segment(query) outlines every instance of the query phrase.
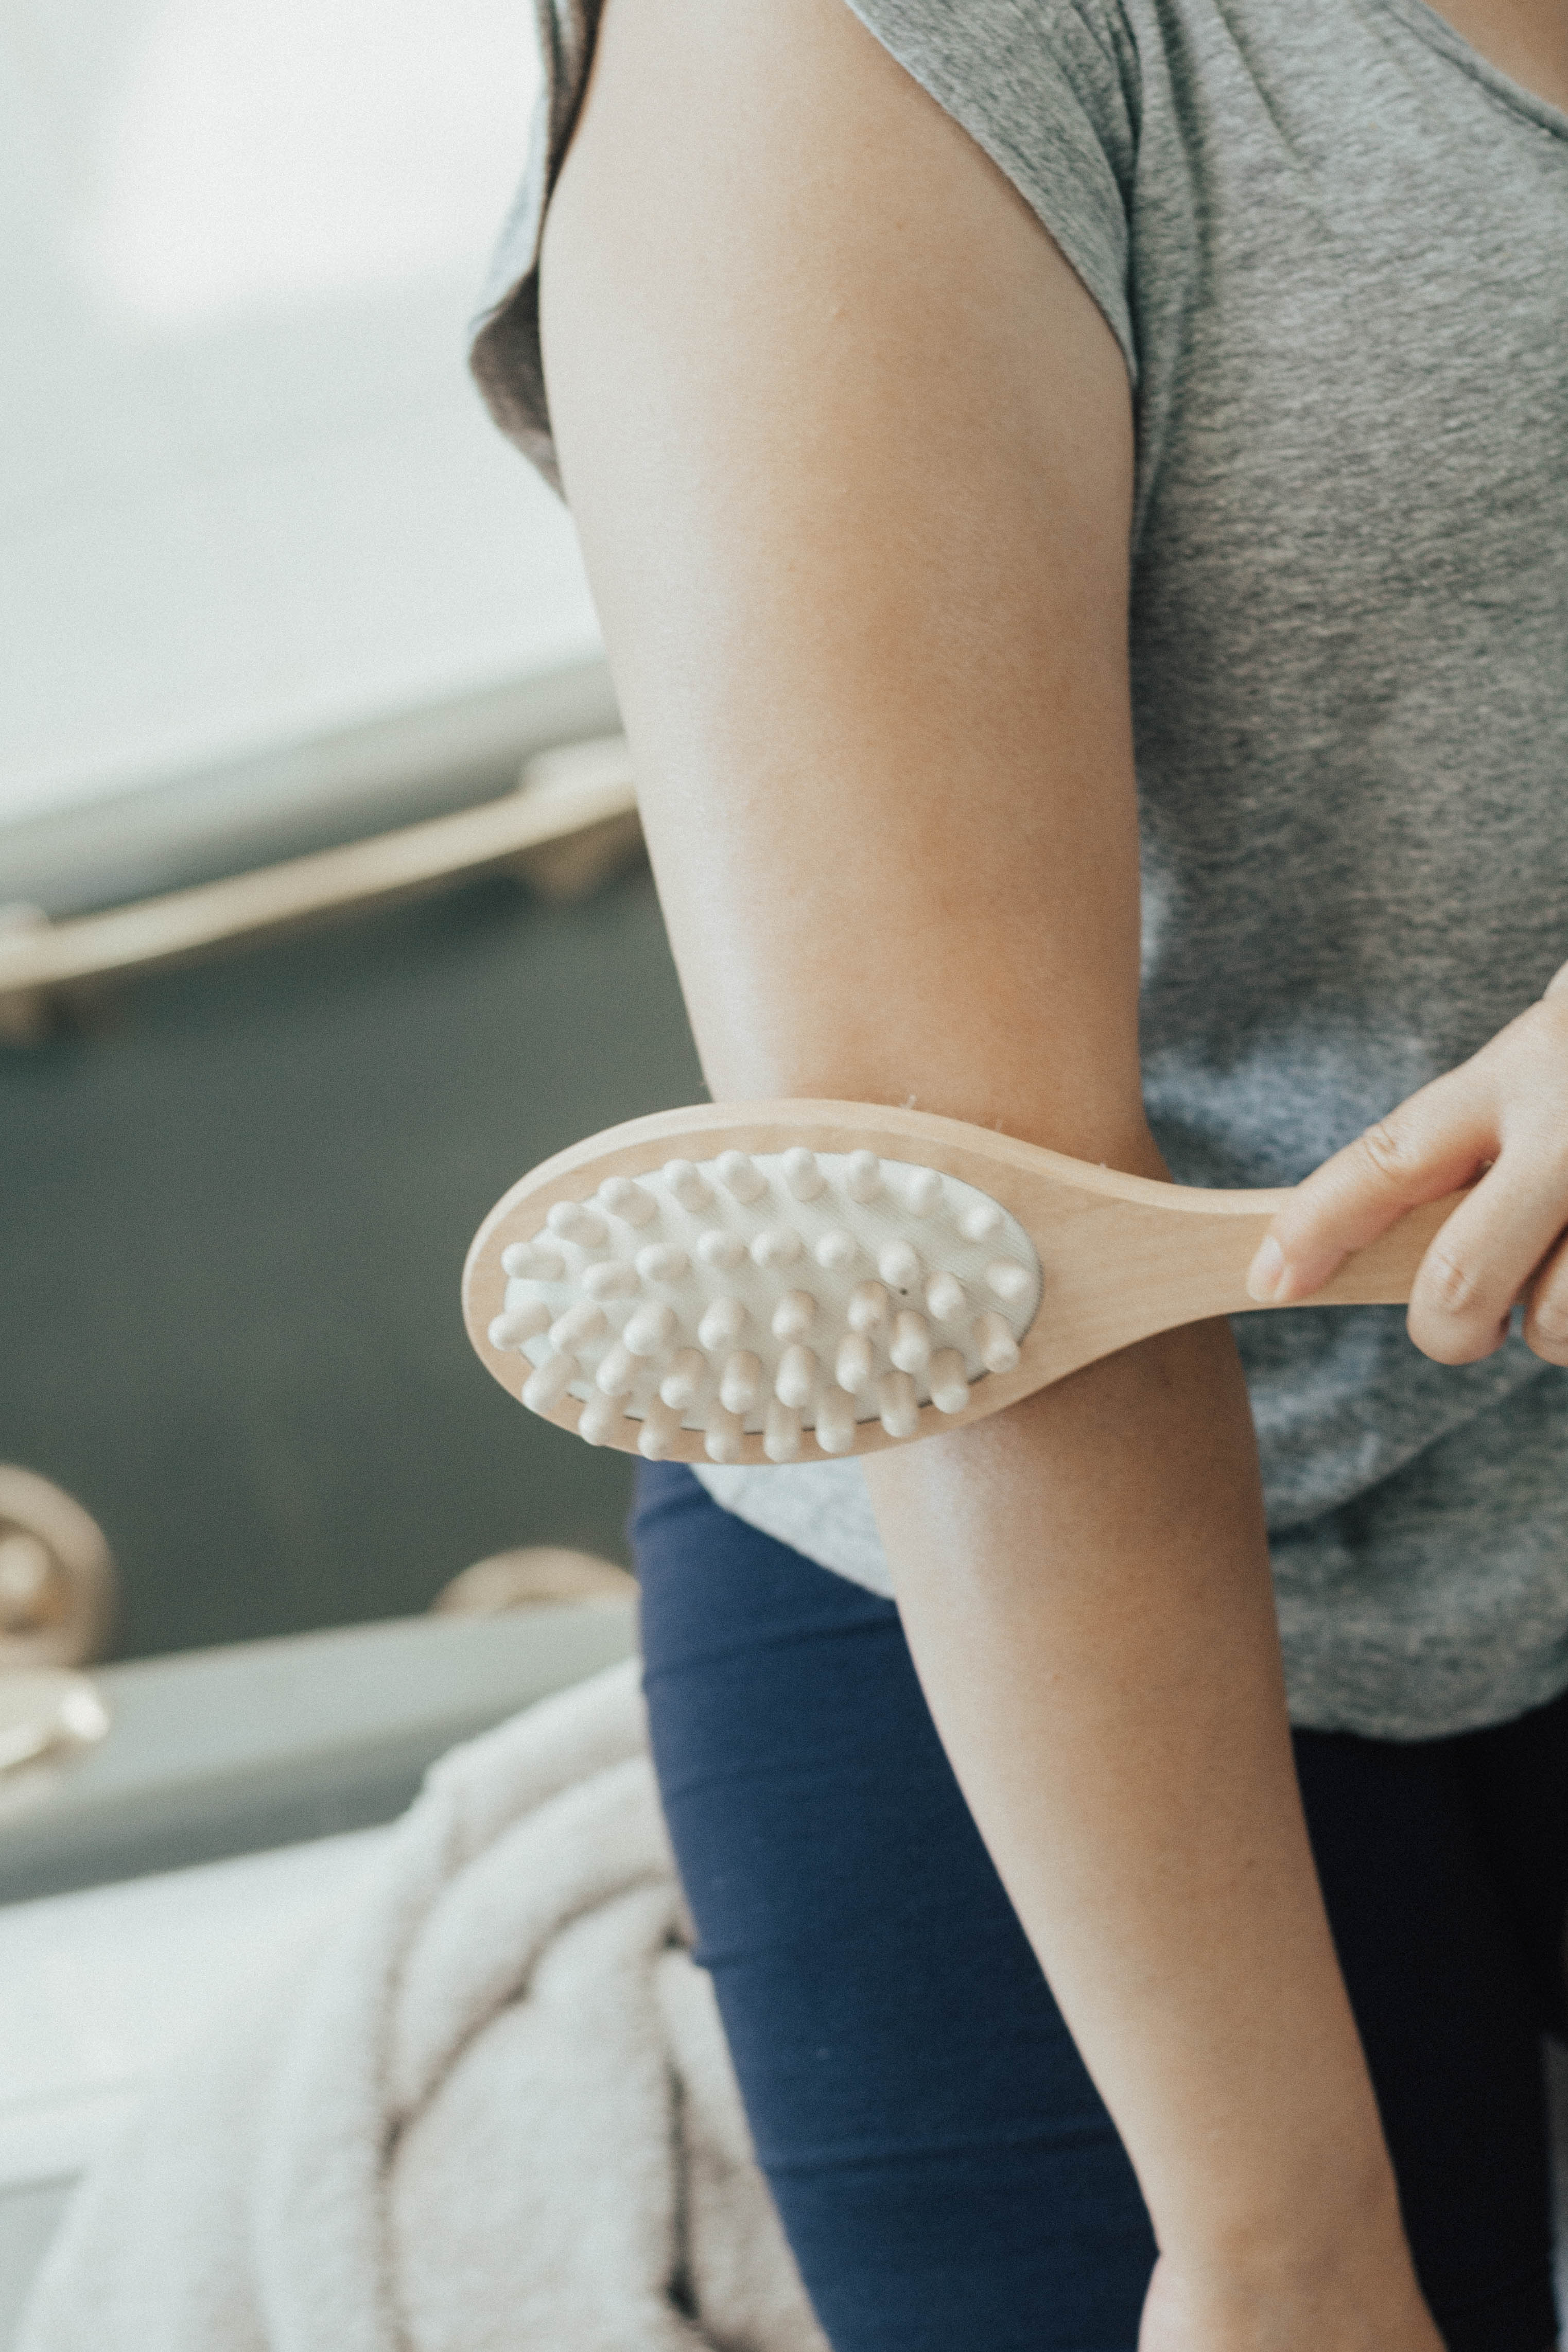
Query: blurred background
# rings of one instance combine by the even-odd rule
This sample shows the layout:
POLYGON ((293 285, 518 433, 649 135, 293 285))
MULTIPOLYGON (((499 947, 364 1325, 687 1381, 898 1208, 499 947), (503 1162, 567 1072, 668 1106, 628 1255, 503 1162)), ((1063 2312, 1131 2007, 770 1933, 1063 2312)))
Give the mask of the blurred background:
MULTIPOLYGON (((519 776, 615 769, 616 716, 569 518, 489 423, 465 372, 465 331, 524 156, 537 72, 527 11, 500 0, 0 0, 0 950, 77 940, 79 919, 515 794, 519 776)), ((622 1559, 627 1467, 532 1420, 487 1380, 462 1338, 457 1288, 466 1243, 491 1200, 542 1155, 618 1118, 699 1097, 701 1087, 647 869, 615 826, 597 828, 602 855, 531 880, 495 856, 426 896, 362 902, 330 921, 142 969, 135 957, 57 986, 0 991, 0 1458, 58 1483, 99 1521, 119 1569, 110 1655, 134 1658, 416 1612, 467 1563, 515 1545, 567 1544, 622 1559)))
POLYGON ((466 372, 467 329, 524 160, 537 79, 528 0, 0 0, 0 2347, 6 2346, 77 2178, 164 2063, 313 1936, 437 1754, 629 1654, 636 1634, 623 1533, 630 1465, 536 1421, 485 1375, 463 1336, 458 1277, 474 1227, 515 1177, 570 1141, 702 1090, 637 830, 626 755, 570 519, 489 423, 466 372))

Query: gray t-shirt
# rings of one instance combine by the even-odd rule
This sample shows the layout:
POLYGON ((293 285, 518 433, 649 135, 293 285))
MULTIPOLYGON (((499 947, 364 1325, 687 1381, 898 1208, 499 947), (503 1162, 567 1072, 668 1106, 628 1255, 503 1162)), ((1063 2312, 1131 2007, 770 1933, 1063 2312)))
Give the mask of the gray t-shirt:
MULTIPOLYGON (((861 0, 856 13, 1008 174, 1076 268, 1119 340, 1136 390, 1137 463, 1131 619, 1144 892, 1143 1065, 1151 1121, 1178 1180, 1223 1186, 1293 1182, 1415 1088, 1472 1054, 1542 991, 1568 951, 1568 118, 1489 67, 1421 0, 861 0)), ((1399 1309, 1305 1310, 1237 1319, 1259 1437, 1292 1713, 1301 1724, 1415 1739, 1508 1718, 1568 1687, 1568 1381, 1513 1339, 1482 1365, 1441 1369, 1410 1346, 1399 1309)), ((527 187, 504 236, 474 365, 500 424, 550 470, 533 273, 542 206, 579 102, 596 12, 578 0, 541 1, 549 70, 527 187)), ((704 1474, 725 1505, 847 1576, 889 1590, 863 1482, 852 1462, 704 1474)))

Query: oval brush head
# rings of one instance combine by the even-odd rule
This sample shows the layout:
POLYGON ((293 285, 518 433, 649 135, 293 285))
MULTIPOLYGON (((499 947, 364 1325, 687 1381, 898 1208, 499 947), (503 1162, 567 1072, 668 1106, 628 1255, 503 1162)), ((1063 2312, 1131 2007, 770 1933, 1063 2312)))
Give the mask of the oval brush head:
POLYGON ((873 1423, 895 1441, 917 1435, 925 1406, 944 1416, 963 1412, 976 1384, 1014 1369, 1040 1300, 1040 1260, 1024 1226, 987 1193, 949 1173, 861 1150, 842 1154, 794 1148, 776 1154, 727 1150, 708 1160, 672 1160, 655 1171, 608 1178, 589 1200, 554 1202, 535 1232, 503 1247, 504 1302, 487 1328, 490 1347, 522 1357, 521 1402, 554 1418, 569 1398, 579 1400, 578 1434, 662 1459, 676 1451, 681 1433, 701 1433, 704 1453, 717 1464, 754 1457, 753 1438, 772 1463, 853 1452, 861 1425, 873 1423))

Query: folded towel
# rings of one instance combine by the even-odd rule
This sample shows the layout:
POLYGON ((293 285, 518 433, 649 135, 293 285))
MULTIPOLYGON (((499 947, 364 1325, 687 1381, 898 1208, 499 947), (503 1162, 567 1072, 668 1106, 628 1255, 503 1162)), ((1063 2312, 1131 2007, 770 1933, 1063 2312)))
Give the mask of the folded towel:
POLYGON ((445 1759, 308 1963, 159 2084, 79 2190, 40 2276, 17 2352, 826 2352, 753 2158, 709 1979, 696 1966, 648 1758, 636 1660, 543 1704, 445 1759))

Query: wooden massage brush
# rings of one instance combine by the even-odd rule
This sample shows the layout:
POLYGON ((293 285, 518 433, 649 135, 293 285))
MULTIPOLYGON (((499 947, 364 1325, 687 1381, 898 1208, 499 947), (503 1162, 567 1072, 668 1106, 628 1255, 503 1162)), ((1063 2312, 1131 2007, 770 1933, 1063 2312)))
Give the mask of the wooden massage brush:
MULTIPOLYGON (((869 1452, 973 1421, 1142 1338, 1197 1319, 1259 1309, 1245 1290, 1246 1271, 1285 1190, 1208 1191, 1122 1174, 951 1118, 907 1109, 830 1101, 786 1100, 680 1109, 625 1123, 553 1157, 511 1187, 485 1220, 468 1255, 463 1298, 471 1341, 494 1377, 534 1412, 591 1442, 663 1459, 757 1465, 869 1452)), ((1456 1202, 1455 1196, 1419 1208, 1345 1264, 1306 1306, 1405 1303, 1426 1246, 1456 1202)))

